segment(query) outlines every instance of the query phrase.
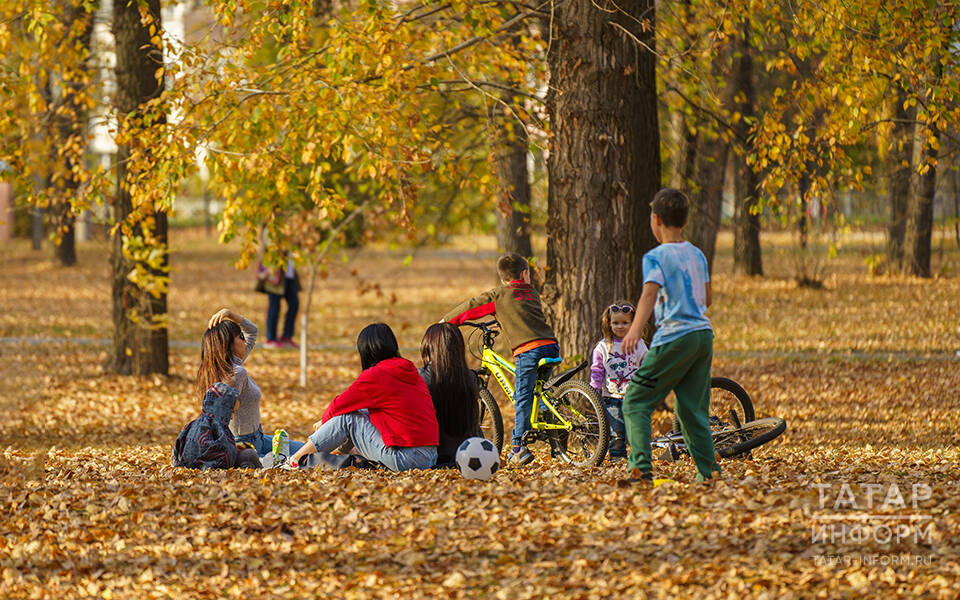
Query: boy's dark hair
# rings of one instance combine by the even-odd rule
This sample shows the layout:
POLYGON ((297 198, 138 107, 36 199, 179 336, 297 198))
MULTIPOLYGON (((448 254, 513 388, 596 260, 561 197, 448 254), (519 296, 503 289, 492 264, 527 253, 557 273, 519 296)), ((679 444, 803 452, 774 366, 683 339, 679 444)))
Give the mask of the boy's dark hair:
POLYGON ((498 260, 497 265, 498 275, 502 281, 512 281, 521 278, 523 271, 528 270, 529 266, 527 260, 519 254, 513 253, 501 256, 498 260))
POLYGON ((357 349, 360 356, 362 371, 370 368, 384 360, 400 356, 397 340, 391 328, 386 323, 375 323, 367 326, 358 334, 357 349))
POLYGON ((679 190, 672 188, 662 188, 655 195, 651 203, 652 212, 661 218, 664 224, 669 227, 683 227, 687 221, 689 209, 689 201, 685 194, 679 190))

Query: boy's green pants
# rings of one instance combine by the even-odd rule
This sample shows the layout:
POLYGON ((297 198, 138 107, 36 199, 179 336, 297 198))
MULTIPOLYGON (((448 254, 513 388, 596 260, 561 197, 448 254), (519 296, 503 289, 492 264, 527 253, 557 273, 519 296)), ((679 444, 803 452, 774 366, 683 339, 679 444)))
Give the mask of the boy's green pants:
POLYGON ((623 409, 627 438, 630 444, 629 467, 645 472, 651 472, 651 417, 654 410, 672 389, 676 395, 676 412, 687 448, 695 461, 699 480, 710 477, 714 471, 721 472, 716 460, 713 442, 709 427, 709 408, 713 334, 710 330, 694 331, 650 350, 632 377, 623 401, 623 409))

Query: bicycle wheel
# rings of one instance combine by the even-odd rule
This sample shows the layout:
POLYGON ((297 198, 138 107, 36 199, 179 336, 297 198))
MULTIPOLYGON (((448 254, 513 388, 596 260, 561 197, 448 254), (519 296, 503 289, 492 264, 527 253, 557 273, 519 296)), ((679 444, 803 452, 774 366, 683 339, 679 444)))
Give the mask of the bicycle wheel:
MULTIPOLYGON (((754 420, 755 416, 754 407, 748 394, 742 386, 732 379, 721 377, 711 377, 709 413, 710 428, 713 433, 736 427, 754 420)), ((672 434, 680 431, 678 419, 674 412, 672 434)))
POLYGON ((739 428, 724 431, 713 434, 715 450, 722 458, 730 458, 747 452, 774 439, 783 433, 787 426, 783 419, 776 417, 769 417, 752 421, 739 428))
POLYGON ((734 411, 740 423, 744 424, 753 421, 755 417, 754 407, 748 393, 734 380, 722 377, 711 377, 710 415, 715 416, 721 420, 733 425, 730 412, 734 411))
POLYGON ((550 400, 557 412, 574 426, 571 430, 549 434, 552 453, 558 458, 576 466, 599 466, 605 458, 608 448, 610 432, 607 413, 599 396, 594 389, 582 381, 571 380, 558 387, 554 392, 550 400))
POLYGON ((498 404, 495 399, 487 388, 481 387, 479 394, 480 408, 480 426, 483 437, 493 442, 497 450, 498 454, 501 452, 504 441, 504 431, 502 417, 498 404))

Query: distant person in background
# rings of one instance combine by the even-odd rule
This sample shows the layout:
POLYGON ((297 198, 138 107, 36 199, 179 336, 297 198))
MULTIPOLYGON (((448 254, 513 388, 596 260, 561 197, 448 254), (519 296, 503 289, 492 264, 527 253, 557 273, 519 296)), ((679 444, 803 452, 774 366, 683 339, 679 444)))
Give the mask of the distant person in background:
POLYGON ((269 269, 260 262, 257 275, 258 280, 256 290, 268 294, 268 307, 266 323, 266 340, 263 347, 270 348, 299 348, 293 340, 296 319, 299 307, 299 279, 292 258, 288 258, 285 268, 281 267, 274 270, 269 269), (281 300, 286 299, 287 309, 283 325, 282 335, 277 338, 277 326, 279 321, 281 300))
POLYGON ((429 390, 436 412, 439 429, 437 466, 453 466, 456 451, 465 439, 472 437, 482 437, 479 420, 479 385, 476 373, 468 368, 465 357, 465 343, 459 328, 449 323, 437 323, 427 328, 421 344, 421 356, 424 366, 418 370, 429 390))

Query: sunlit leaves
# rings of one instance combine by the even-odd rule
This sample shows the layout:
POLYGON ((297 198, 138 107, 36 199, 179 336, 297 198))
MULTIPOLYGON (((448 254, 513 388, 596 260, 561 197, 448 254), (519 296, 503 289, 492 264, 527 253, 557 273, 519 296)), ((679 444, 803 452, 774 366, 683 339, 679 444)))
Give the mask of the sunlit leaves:
MULTIPOLYGON (((723 460, 724 481, 710 486, 696 485, 691 460, 653 462, 657 474, 676 481, 650 490, 617 488, 613 483, 626 472, 620 463, 582 472, 552 460, 543 445, 532 446, 538 461, 523 470, 501 470, 491 482, 467 482, 455 472, 197 472, 169 468, 169 449, 181 426, 200 410, 191 385, 200 348, 173 346, 170 377, 119 377, 101 373, 102 347, 85 344, 2 344, 0 386, 5 384, 0 455, 0 505, 6 530, 0 546, 0 596, 12 598, 49 595, 112 597, 248 597, 252 596, 529 598, 564 597, 804 598, 810 596, 870 598, 953 598, 960 525, 960 435, 954 392, 960 383, 956 360, 879 360, 815 356, 818 340, 825 354, 850 348, 927 352, 926 339, 957 340, 956 282, 885 278, 870 280, 856 274, 856 250, 844 255, 843 268, 827 290, 800 292, 792 282, 729 276, 729 240, 724 239, 715 279, 717 297, 710 313, 718 332, 714 374, 735 378, 749 390, 759 416, 779 415, 788 421, 785 435, 755 451, 751 460, 723 460), (835 515, 833 494, 821 509, 817 486, 850 484, 864 503, 859 484, 900 486, 908 506, 881 511, 890 518, 928 517, 935 530, 930 541, 812 543, 814 517, 835 515), (919 565, 824 564, 820 555, 867 556, 929 556, 919 565), (786 359, 729 352, 744 347, 774 349, 778 327, 782 344, 805 353, 786 359), (913 509, 909 494, 912 484, 930 485, 931 498, 913 509)), ((405 252, 363 254, 350 268, 334 264, 316 316, 327 342, 345 349, 322 351, 306 391, 296 388, 296 354, 255 349, 246 366, 263 391, 262 420, 267 429, 282 426, 301 440, 328 401, 354 379, 361 368, 352 347, 358 328, 376 317, 394 325, 403 348, 416 347, 427 324, 465 292, 481 291, 492 277, 490 260, 419 251, 405 270, 405 252), (357 289, 358 276, 383 281, 383 297, 357 289)), ((4 334, 109 331, 102 305, 106 252, 93 246, 78 270, 54 269, 22 245, 5 250, 13 260, 0 261, 0 328, 4 334), (63 311, 64 289, 70 290, 70 311, 63 311)), ((226 258, 234 253, 193 231, 176 230, 171 237, 180 261, 169 303, 177 340, 196 342, 226 289, 250 289, 252 274, 230 270, 226 258)), ((235 293, 238 310, 258 322, 265 300, 254 293, 235 293)), ((655 413, 656 432, 670 425, 669 414, 655 413)), ((868 510, 843 511, 861 519, 868 510)))

